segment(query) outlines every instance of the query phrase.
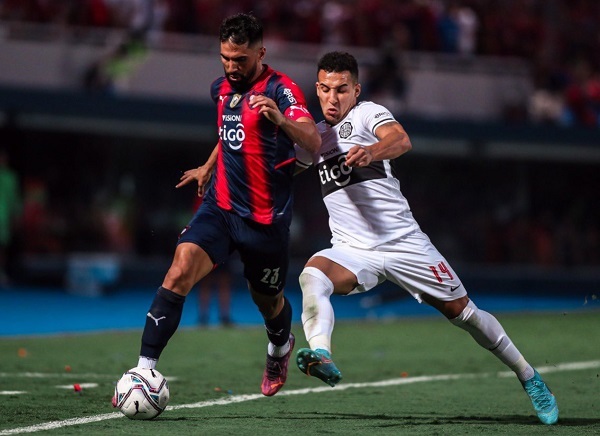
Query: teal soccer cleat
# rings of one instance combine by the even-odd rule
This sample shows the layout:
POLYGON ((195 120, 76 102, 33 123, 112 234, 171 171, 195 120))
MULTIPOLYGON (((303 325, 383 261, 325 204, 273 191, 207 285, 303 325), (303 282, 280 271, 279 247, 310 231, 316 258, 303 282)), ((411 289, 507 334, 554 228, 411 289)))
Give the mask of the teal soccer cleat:
POLYGON ((316 377, 333 387, 342 380, 342 375, 331 359, 331 355, 328 351, 321 349, 314 350, 307 348, 301 348, 297 354, 297 364, 299 369, 307 375, 316 377))
POLYGON ((523 387, 527 393, 541 422, 548 425, 555 424, 558 420, 559 411, 555 397, 541 377, 537 370, 534 370, 534 377, 522 383, 523 387))

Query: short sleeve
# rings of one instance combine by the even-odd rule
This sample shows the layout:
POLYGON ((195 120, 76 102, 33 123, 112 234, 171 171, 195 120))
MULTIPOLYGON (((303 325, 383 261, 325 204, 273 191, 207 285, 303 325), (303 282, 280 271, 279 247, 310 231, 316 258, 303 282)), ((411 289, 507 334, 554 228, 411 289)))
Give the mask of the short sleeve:
POLYGON ((394 117, 390 111, 385 107, 375 103, 370 102, 365 104, 361 104, 360 108, 363 112, 363 118, 366 128, 374 135, 377 128, 382 125, 391 122, 396 121, 394 117))
POLYGON ((281 111, 286 117, 295 121, 301 118, 306 117, 314 119, 308 110, 305 97, 299 86, 288 77, 282 74, 277 89, 277 100, 278 106, 281 111))
POLYGON ((296 165, 300 166, 300 167, 305 169, 309 167, 313 164, 313 157, 311 153, 297 145, 298 144, 294 144, 295 151, 296 155, 296 165))

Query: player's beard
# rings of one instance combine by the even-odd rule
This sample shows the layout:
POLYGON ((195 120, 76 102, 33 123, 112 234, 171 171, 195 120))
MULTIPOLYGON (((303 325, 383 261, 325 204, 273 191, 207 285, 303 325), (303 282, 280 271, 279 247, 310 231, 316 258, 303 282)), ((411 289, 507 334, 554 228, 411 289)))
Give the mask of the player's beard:
POLYGON ((257 70, 257 66, 255 66, 244 75, 237 73, 224 73, 230 85, 237 91, 241 92, 245 91, 249 88, 251 84, 250 80, 255 76, 257 70), (231 80, 230 75, 235 74, 239 76, 239 80, 231 80))

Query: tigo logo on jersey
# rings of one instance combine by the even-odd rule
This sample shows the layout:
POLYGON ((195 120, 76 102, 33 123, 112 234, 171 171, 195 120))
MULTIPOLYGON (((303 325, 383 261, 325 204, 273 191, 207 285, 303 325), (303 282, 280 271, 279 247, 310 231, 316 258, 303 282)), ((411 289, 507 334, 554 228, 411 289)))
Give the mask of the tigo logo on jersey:
POLYGON ((224 144, 227 144, 231 149, 236 150, 240 149, 245 138, 244 124, 238 123, 233 126, 229 126, 228 123, 224 123, 219 130, 219 136, 224 144))
POLYGON ((334 183, 339 187, 346 186, 350 181, 350 176, 352 169, 345 164, 346 154, 338 156, 337 161, 334 158, 324 162, 319 166, 318 171, 320 179, 322 185, 326 185, 330 183, 334 183))

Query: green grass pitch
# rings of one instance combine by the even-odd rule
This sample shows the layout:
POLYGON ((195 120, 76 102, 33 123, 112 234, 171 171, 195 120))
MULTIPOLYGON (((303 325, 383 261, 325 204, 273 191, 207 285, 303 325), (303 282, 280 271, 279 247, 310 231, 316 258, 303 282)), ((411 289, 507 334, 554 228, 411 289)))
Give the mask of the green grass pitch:
MULTIPOLYGON (((266 349, 266 337, 262 328, 186 329, 177 332, 164 353, 158 368, 170 381, 171 398, 168 409, 154 421, 132 421, 118 415, 109 403, 119 374, 136 365, 141 331, 26 338, 0 338, 0 435, 40 432, 44 434, 215 435, 384 434, 388 435, 541 434, 579 435, 600 433, 600 311, 590 311, 583 313, 562 313, 497 315, 514 342, 533 365, 546 371, 543 376, 557 397, 560 410, 560 422, 552 428, 539 423, 520 384, 492 354, 480 348, 466 333, 440 318, 415 318, 385 322, 345 321, 336 323, 333 356, 345 379, 335 389, 302 374, 292 360, 287 384, 279 394, 268 399, 259 394, 266 349), (73 389, 74 383, 83 386, 80 393, 73 389)), ((306 345, 299 325, 294 325, 298 348, 306 345)))

